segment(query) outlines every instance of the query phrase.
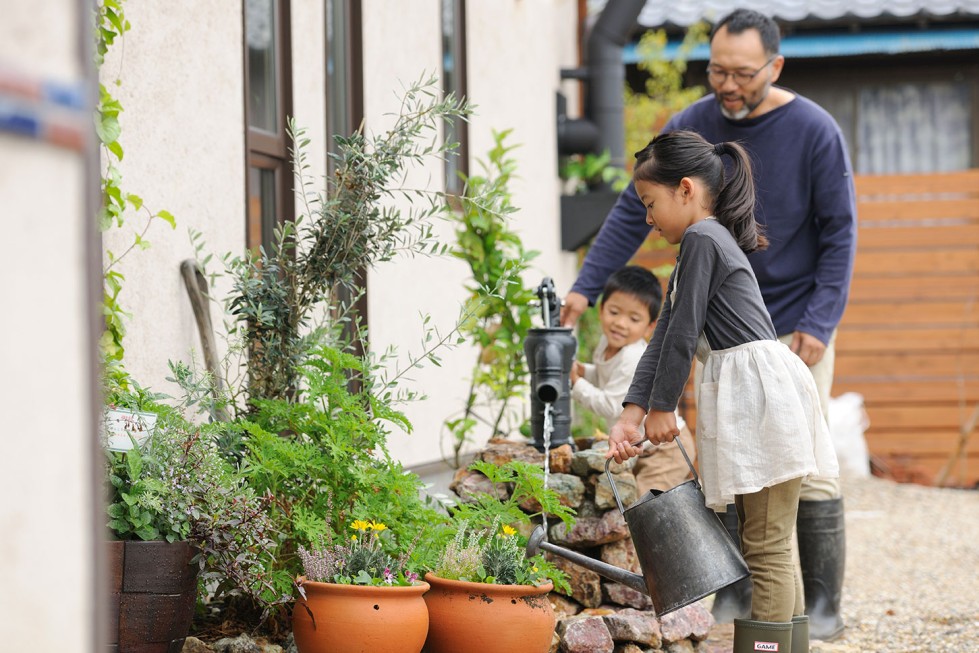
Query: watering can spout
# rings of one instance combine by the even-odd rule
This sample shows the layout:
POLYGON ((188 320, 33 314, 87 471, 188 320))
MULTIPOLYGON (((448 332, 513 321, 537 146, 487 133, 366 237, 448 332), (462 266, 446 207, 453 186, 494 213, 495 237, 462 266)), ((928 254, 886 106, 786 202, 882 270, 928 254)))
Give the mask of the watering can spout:
POLYGON ((537 526, 529 538, 525 554, 528 558, 537 555, 542 549, 566 559, 573 563, 591 570, 608 579, 627 586, 649 596, 649 592, 644 577, 639 575, 603 562, 574 551, 544 541, 545 532, 542 526, 537 526))

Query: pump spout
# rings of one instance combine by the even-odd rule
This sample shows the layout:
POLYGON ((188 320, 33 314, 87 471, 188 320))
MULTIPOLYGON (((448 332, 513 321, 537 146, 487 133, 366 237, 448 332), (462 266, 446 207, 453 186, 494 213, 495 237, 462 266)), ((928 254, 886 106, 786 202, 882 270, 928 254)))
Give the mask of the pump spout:
POLYGON ((575 564, 589 569, 610 580, 620 583, 649 596, 649 591, 643 576, 627 571, 565 548, 544 541, 545 532, 542 526, 537 526, 529 538, 526 550, 526 557, 533 557, 539 553, 539 549, 543 549, 568 560, 575 564))

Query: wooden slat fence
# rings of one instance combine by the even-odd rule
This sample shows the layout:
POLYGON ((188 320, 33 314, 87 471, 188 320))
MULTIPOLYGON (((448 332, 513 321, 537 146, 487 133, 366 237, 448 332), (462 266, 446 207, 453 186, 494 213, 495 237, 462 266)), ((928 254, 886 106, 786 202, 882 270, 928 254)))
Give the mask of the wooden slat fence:
MULTIPOLYGON (((871 424, 865 436, 877 471, 901 480, 971 487, 979 483, 979 433, 975 432, 979 409, 979 169, 964 172, 905 176, 862 176, 856 178, 858 201, 858 248, 849 303, 838 332, 834 396, 850 391, 862 394, 871 424)), ((674 262, 673 252, 646 245, 633 262, 653 268, 674 262)), ((696 421, 692 384, 688 384, 680 409, 693 427, 696 421)))
POLYGON ((851 390, 863 394, 871 425, 866 434, 870 450, 886 471, 901 479, 972 487, 979 479, 979 435, 973 435, 960 456, 954 459, 971 417, 979 404, 979 169, 955 173, 905 176, 864 176, 855 178, 858 198, 858 249, 849 303, 838 333, 834 395, 851 390))

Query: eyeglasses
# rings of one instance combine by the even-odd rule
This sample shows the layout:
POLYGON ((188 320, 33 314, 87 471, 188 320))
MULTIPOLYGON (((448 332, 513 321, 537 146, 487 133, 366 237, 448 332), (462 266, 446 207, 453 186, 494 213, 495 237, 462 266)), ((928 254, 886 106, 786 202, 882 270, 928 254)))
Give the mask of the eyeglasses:
POLYGON ((739 86, 744 86, 753 80, 757 75, 774 61, 778 57, 777 53, 767 60, 765 64, 753 72, 735 71, 737 72, 729 72, 711 65, 708 66, 706 71, 710 82, 716 86, 720 86, 724 84, 729 76, 733 78, 734 82, 739 86))

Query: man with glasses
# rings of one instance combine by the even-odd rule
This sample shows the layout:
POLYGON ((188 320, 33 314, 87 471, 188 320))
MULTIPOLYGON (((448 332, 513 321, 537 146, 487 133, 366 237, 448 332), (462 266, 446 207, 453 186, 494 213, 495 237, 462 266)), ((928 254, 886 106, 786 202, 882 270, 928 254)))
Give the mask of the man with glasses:
MULTIPOLYGON (((856 246, 856 209, 851 165, 842 133, 833 118, 815 103, 775 84, 784 68, 778 25, 771 19, 754 11, 738 9, 717 23, 711 34, 707 77, 712 93, 671 118, 663 130, 694 130, 713 143, 737 141, 747 148, 753 162, 757 192, 756 217, 765 228, 770 247, 749 257, 778 335, 813 371, 826 415, 833 375, 835 333, 846 304, 856 246)), ((796 524, 805 596, 805 612, 810 616, 810 634, 816 639, 834 639, 843 631, 840 607, 845 553, 842 497, 838 480, 804 481, 796 524)), ((572 326, 588 305, 594 303, 609 273, 627 263, 647 236, 646 210, 631 184, 620 196, 591 247, 577 279, 562 306, 561 325, 572 326)), ((714 612, 718 621, 746 617, 750 601, 750 583, 725 589, 716 596, 714 612)), ((722 519, 737 538, 737 516, 731 505, 722 519)))

